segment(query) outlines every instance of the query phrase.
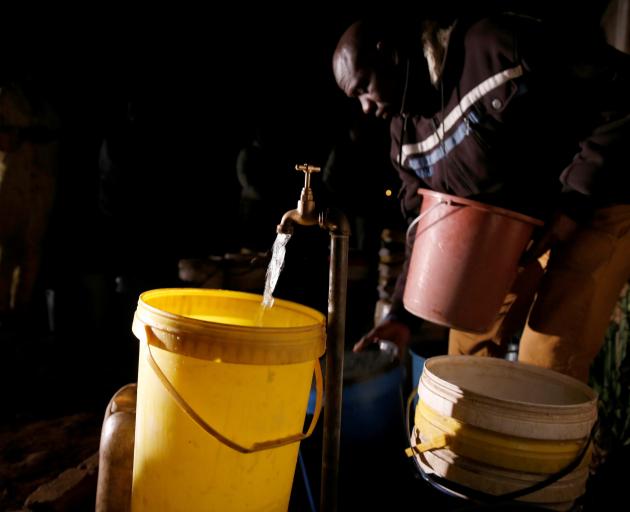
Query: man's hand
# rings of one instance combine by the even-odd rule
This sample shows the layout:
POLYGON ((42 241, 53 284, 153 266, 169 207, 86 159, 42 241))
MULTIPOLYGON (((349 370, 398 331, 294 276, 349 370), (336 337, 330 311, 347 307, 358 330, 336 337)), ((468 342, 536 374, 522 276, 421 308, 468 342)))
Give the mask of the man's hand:
POLYGON ((564 242, 570 239, 575 233, 578 227, 578 223, 563 213, 557 212, 544 226, 539 236, 535 239, 530 248, 526 251, 521 260, 521 265, 527 265, 536 260, 553 246, 559 242, 564 242))
POLYGON ((409 342, 411 338, 411 332, 408 326, 401 322, 390 320, 385 320, 378 325, 359 340, 353 347, 353 352, 358 352, 362 351, 372 344, 384 340, 390 341, 396 344, 401 351, 409 342))

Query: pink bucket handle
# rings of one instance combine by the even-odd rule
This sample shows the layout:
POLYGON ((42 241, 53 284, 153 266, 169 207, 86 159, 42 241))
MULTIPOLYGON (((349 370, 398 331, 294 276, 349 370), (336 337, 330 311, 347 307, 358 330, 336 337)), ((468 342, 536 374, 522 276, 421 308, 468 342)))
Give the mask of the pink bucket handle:
MULTIPOLYGON (((434 209, 443 204, 458 207, 470 207, 488 213, 507 216, 536 226, 543 226, 543 221, 519 213, 506 210, 501 208, 471 200, 434 192, 435 191, 427 191, 433 195, 439 195, 439 201, 417 216, 409 226, 407 230, 406 237, 408 247, 411 247, 416 239, 410 240, 412 230, 422 218, 428 214, 434 209)), ((419 189, 420 194, 424 193, 424 189, 419 189)))
POLYGON ((504 216, 516 220, 536 226, 541 226, 545 223, 541 220, 522 213, 489 204, 479 202, 472 199, 446 194, 423 188, 418 188, 418 194, 424 196, 431 196, 439 199, 439 201, 453 206, 464 207, 468 207, 491 214, 504 216))
POLYGON ((443 204, 449 205, 454 203, 449 199, 440 199, 439 201, 429 208, 424 212, 420 213, 411 223, 408 228, 406 234, 406 241, 409 248, 413 246, 415 239, 411 240, 410 239, 412 235, 412 230, 422 218, 428 214, 433 210, 439 206, 443 204))

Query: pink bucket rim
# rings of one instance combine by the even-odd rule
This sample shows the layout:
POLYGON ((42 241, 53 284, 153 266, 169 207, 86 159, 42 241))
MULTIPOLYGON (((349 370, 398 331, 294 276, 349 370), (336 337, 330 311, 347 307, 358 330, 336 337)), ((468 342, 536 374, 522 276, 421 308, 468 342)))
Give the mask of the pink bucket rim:
POLYGON ((542 220, 517 212, 483 203, 469 199, 443 193, 427 189, 419 188, 417 192, 420 195, 427 196, 431 196, 440 200, 446 200, 450 204, 456 206, 468 206, 488 213, 492 213, 537 226, 541 226, 545 223, 542 220))

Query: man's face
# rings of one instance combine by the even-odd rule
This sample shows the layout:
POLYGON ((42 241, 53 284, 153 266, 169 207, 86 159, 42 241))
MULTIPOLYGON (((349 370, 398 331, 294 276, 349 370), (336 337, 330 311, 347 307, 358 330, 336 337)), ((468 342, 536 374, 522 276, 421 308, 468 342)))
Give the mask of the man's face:
POLYGON ((338 85, 345 94, 349 97, 358 99, 364 113, 374 115, 379 118, 388 118, 397 113, 400 107, 400 98, 397 92, 394 67, 385 62, 380 62, 375 58, 370 62, 366 61, 359 65, 356 53, 346 46, 336 50, 333 60, 333 71, 338 85))

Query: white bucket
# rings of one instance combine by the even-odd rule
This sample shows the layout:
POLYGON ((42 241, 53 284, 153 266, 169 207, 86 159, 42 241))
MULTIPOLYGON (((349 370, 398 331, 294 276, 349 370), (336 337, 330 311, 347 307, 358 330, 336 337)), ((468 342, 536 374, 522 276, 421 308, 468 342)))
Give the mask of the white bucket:
MULTIPOLYGON (((550 370, 500 359, 471 356, 439 356, 427 359, 418 387, 420 400, 416 412, 416 425, 410 442, 417 446, 415 459, 423 470, 476 491, 498 496, 522 490, 544 480, 566 467, 580 456, 589 442, 589 437, 597 416, 597 394, 580 381, 550 370)), ((584 493, 591 450, 587 450, 578 467, 548 486, 517 498, 558 510, 568 510, 576 499, 584 493)))
POLYGON ((567 440, 587 438, 597 417, 597 395, 593 390, 578 380, 551 370, 500 359, 471 356, 439 356, 428 359, 418 386, 419 398, 433 410, 444 416, 452 417, 467 424, 506 434, 534 439, 567 440))

